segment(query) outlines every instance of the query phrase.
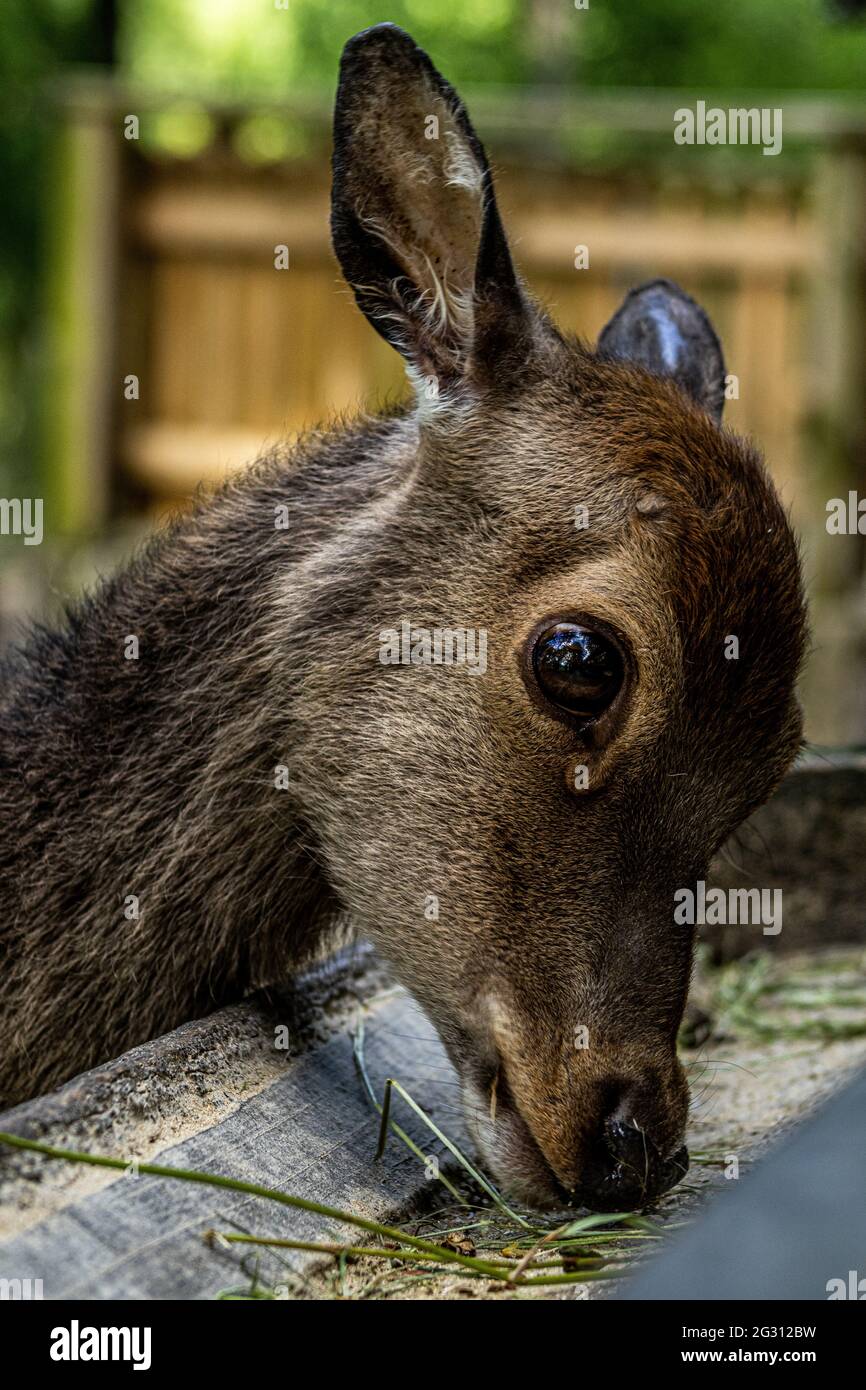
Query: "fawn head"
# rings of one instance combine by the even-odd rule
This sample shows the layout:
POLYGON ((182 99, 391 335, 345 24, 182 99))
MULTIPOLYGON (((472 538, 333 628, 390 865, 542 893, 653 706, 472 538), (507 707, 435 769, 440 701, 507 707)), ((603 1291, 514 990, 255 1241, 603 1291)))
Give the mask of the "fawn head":
POLYGON ((404 356, 417 400, 395 424, 394 470, 344 542, 361 553, 366 581, 343 607, 305 684, 307 739, 321 781, 310 814, 338 892, 433 1020, 459 1073, 468 1122, 486 1161, 510 1192, 538 1205, 569 1201, 606 1210, 651 1201, 684 1173, 688 1086, 675 1047, 692 965, 693 929, 674 923, 674 892, 704 876, 713 852, 778 783, 801 745, 801 720, 794 689, 806 628, 796 545, 780 503, 753 448, 721 427, 725 372, 719 342, 703 310, 672 283, 658 280, 630 293, 593 350, 559 331, 520 285, 502 228, 487 159, 459 98, 405 32, 386 24, 358 34, 344 49, 335 118, 332 236, 341 267, 369 322, 404 356))

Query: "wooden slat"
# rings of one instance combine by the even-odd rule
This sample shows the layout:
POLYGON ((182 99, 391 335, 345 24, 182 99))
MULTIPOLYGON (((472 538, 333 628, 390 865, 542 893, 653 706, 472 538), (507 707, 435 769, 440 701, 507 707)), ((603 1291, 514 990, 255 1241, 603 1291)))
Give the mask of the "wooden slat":
POLYGON ((192 492, 200 482, 218 482, 252 462, 281 436, 263 431, 210 427, 203 425, 158 422, 134 427, 127 431, 123 444, 123 462, 129 472, 159 495, 166 497, 182 497, 192 492))
POLYGON ((323 189, 316 198, 308 192, 297 195, 291 188, 283 192, 228 186, 195 185, 164 186, 156 182, 138 199, 129 217, 132 240, 151 251, 190 254, 204 252, 250 256, 264 265, 273 264, 273 246, 287 244, 292 256, 312 256, 317 262, 328 258, 328 193, 323 189))
MULTIPOLYGON (((621 207, 605 211, 577 199, 569 209, 560 194, 554 206, 512 207, 508 225, 522 265, 550 272, 566 273, 573 265, 573 247, 580 242, 588 245, 597 265, 638 264, 736 270, 749 267, 769 274, 816 268, 816 253, 820 255, 821 245, 810 220, 802 215, 787 217, 782 211, 764 219, 761 235, 757 238, 739 215, 707 216, 693 210, 671 214, 656 209, 648 216, 625 216, 621 207)), ((140 200, 132 220, 134 236, 152 251, 190 254, 202 252, 250 256, 265 264, 276 244, 286 244, 293 256, 323 263, 330 260, 327 236, 327 192, 322 189, 305 194, 210 188, 161 188, 157 185, 140 200)))

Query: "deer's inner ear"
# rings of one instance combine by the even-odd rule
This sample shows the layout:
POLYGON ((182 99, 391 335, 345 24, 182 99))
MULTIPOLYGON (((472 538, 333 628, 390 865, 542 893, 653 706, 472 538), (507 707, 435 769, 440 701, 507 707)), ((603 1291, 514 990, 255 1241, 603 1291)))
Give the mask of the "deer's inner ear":
POLYGON ((678 286, 667 280, 656 280, 633 290, 599 336, 598 349, 603 355, 633 362, 656 375, 670 377, 705 410, 717 420, 721 420, 724 399, 725 369, 721 345, 708 317, 702 308, 678 286))
POLYGON ((465 373, 478 342, 480 318, 497 311, 521 313, 524 305, 496 208, 488 162, 459 97, 406 32, 387 24, 369 29, 351 39, 343 52, 335 112, 331 227, 335 252, 360 307, 375 329, 402 353, 416 372, 447 381, 465 373))

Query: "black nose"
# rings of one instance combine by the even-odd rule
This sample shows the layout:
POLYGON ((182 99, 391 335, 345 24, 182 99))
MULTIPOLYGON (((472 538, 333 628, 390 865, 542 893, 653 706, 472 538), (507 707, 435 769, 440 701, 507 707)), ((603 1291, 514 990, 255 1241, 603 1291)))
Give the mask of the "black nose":
POLYGON ((600 1138, 581 1174, 581 1182, 575 1196, 585 1206, 597 1211, 618 1211, 638 1209, 651 1203, 681 1180, 689 1166, 688 1150, 684 1145, 672 1158, 664 1159, 651 1137, 633 1122, 626 1119, 611 1119, 604 1124, 600 1138))

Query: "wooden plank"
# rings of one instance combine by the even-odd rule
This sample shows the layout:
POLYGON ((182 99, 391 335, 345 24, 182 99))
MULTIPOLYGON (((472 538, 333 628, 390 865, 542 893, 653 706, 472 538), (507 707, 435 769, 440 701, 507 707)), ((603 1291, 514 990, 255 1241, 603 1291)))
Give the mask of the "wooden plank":
MULTIPOLYGON (((152 420, 168 419, 181 423, 193 419, 192 404, 194 396, 193 376, 200 359, 189 336, 198 322, 201 293, 200 276, 197 269, 177 260, 167 258, 156 263, 151 272, 152 313, 145 373, 142 378, 142 397, 145 418, 152 420)), ((127 429, 139 422, 126 416, 127 429)))
POLYGON ((201 253, 243 255, 260 260, 268 250, 272 264, 274 246, 286 243, 293 258, 311 258, 318 262, 328 255, 328 193, 324 190, 299 196, 291 189, 269 190, 230 184, 219 186, 191 181, 189 185, 162 184, 157 178, 140 196, 128 217, 133 241, 152 252, 193 255, 201 253))
POLYGON ((820 272, 822 244, 807 223, 773 219, 756 239, 740 218, 659 214, 647 220, 626 218, 621 212, 611 218, 588 211, 563 212, 561 208, 554 212, 540 209, 534 218, 514 221, 513 227, 518 259, 524 268, 566 275, 573 265, 573 246, 579 242, 589 246, 593 263, 600 269, 625 265, 646 267, 648 273, 669 273, 679 268, 691 273, 724 270, 730 272, 747 270, 770 276, 783 276, 793 271, 820 272))
MULTIPOLYGON (((565 275, 573 266, 573 249, 576 243, 588 244, 600 267, 620 264, 679 265, 694 268, 749 268, 772 274, 807 269, 815 272, 816 242, 811 221, 802 215, 768 217, 759 238, 754 237, 739 216, 704 216, 697 210, 671 214, 656 209, 645 216, 624 217, 622 207, 607 211, 577 200, 570 209, 560 193, 555 204, 510 208, 509 229, 522 265, 565 275)), ((294 258, 320 263, 327 258, 327 193, 320 189, 299 196, 272 190, 162 187, 157 183, 142 197, 132 218, 134 236, 152 251, 190 254, 206 253, 261 257, 262 248, 285 242, 294 258)))
POLYGON ((214 428, 207 425, 154 421, 127 429, 122 442, 122 462, 129 472, 159 495, 178 498, 188 496, 200 482, 218 482, 254 461, 277 438, 263 429, 236 429, 229 427, 214 428))
MULTIPOLYGON (((65 1147, 214 1172, 274 1187, 383 1221, 431 1190, 430 1168, 393 1137, 381 1161, 374 1161, 379 1121, 355 1068, 351 1034, 364 1007, 367 1066, 377 1094, 382 1094, 386 1077, 395 1074, 459 1144, 467 1143, 454 1103, 454 1075, 431 1025, 403 992, 386 988, 380 968, 365 950, 306 978, 280 1000, 241 1005, 186 1026, 1 1117, 3 1129, 65 1147), (289 1053, 274 1048, 275 1028, 285 1023, 292 1039, 289 1053)), ((347 1238, 351 1231, 303 1212, 240 1194, 139 1174, 80 1167, 1 1147, 0 1168, 3 1223, 0 1247, 0 1278, 42 1278, 45 1298, 210 1298, 229 1285, 248 1284, 240 1266, 249 1251, 223 1248, 204 1241, 207 1230, 241 1231, 304 1239, 347 1238)), ((446 1150, 408 1108, 395 1100, 395 1118, 426 1154, 445 1167, 446 1150)), ((312 1256, 260 1250, 261 1280, 285 1284, 288 1270, 309 1267, 312 1256)))

